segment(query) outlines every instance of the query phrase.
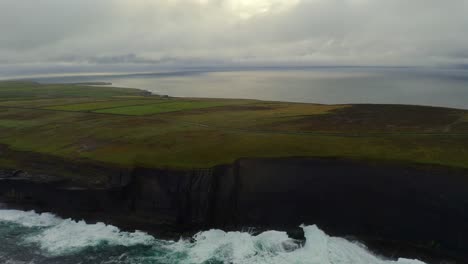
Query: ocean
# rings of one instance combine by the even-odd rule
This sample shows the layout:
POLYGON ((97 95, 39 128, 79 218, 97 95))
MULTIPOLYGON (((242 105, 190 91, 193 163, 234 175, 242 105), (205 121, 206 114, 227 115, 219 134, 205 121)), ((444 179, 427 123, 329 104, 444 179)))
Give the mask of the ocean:
POLYGON ((45 83, 96 82, 111 82, 113 86, 145 89, 157 94, 184 97, 239 98, 329 104, 366 103, 379 104, 404 104, 437 106, 468 109, 468 70, 456 69, 424 68, 357 68, 335 67, 323 68, 317 68, 287 69, 225 70, 190 70, 141 74, 109 75, 91 75, 44 77, 30 78, 34 80, 45 83))
POLYGON ((93 224, 61 218, 49 213, 38 214, 32 211, 25 211, 0 209, 0 263, 11 264, 92 264, 96 263, 107 264, 222 264, 325 264, 425 264, 421 261, 405 259, 387 260, 368 251, 364 245, 341 238, 328 236, 315 225, 303 226, 306 241, 297 241, 289 237, 286 232, 268 231, 256 235, 246 232, 225 232, 221 230, 212 230, 200 232, 191 238, 182 238, 174 241, 159 239, 143 232, 124 232, 113 226, 102 223, 93 224))

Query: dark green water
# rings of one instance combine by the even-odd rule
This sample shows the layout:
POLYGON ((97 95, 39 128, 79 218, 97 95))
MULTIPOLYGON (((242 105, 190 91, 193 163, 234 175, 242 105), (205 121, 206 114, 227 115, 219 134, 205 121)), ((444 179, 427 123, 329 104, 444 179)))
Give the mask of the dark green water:
POLYGON ((424 264, 420 261, 401 259, 396 261, 384 260, 373 255, 362 246, 343 239, 328 236, 315 226, 303 226, 306 238, 305 244, 301 244, 288 237, 285 232, 269 231, 255 236, 244 232, 224 232, 220 230, 213 230, 202 232, 189 240, 170 241, 160 240, 142 232, 129 233, 120 231, 118 228, 101 223, 95 224, 89 224, 59 218, 51 214, 42 214, 13 210, 0 210, 0 263, 13 264, 50 264, 85 264, 92 263, 113 264, 182 263, 189 264, 202 263, 277 264, 281 263, 318 264, 424 264))

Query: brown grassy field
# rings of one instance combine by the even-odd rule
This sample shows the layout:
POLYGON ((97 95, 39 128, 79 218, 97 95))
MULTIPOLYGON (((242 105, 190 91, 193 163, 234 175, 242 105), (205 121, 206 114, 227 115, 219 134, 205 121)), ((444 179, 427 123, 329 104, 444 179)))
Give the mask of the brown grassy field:
MULTIPOLYGON (((141 90, 71 85, 42 85, 34 83, 0 82, 0 144, 10 151, 32 152, 84 163, 100 162, 128 168, 139 166, 165 168, 202 168, 230 162, 242 157, 286 157, 295 156, 330 157, 446 165, 468 169, 468 112, 463 110, 431 107, 396 105, 325 105, 244 100, 189 98, 162 98, 158 96, 144 96, 141 90)), ((2 155, 0 162, 1 167, 16 167, 15 158, 2 155)))

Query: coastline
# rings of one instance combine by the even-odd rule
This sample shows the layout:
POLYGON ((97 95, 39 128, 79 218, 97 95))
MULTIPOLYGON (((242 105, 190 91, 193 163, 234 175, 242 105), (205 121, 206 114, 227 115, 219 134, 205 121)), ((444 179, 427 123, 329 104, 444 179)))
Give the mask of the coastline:
POLYGON ((468 169, 465 145, 468 134, 468 111, 431 107, 396 105, 325 105, 239 100, 150 96, 141 90, 104 87, 98 89, 77 85, 45 85, 18 82, 3 84, 3 102, 0 126, 3 137, 0 146, 0 203, 7 203, 10 208, 54 213, 61 217, 109 224, 126 231, 143 230, 159 238, 191 237, 194 233, 210 229, 256 232, 271 230, 288 231, 290 237, 303 240, 305 236, 299 225, 316 226, 329 236, 363 242, 372 251, 389 258, 420 259, 429 263, 466 263, 468 259, 468 193, 468 169), (224 127, 227 119, 230 127, 224 127))
POLYGON ((465 209, 468 196, 465 191, 468 186, 468 171, 449 167, 390 163, 373 163, 341 159, 296 158, 255 159, 240 159, 233 164, 195 170, 179 170, 136 168, 127 173, 121 172, 110 178, 108 187, 79 187, 67 182, 23 172, 5 171, 0 179, 0 202, 6 203, 9 208, 55 213, 60 216, 115 225, 124 230, 142 230, 161 238, 189 237, 199 231, 214 228, 226 230, 242 230, 253 226, 259 231, 271 229, 289 231, 293 237, 301 238, 299 224, 316 224, 330 235, 344 237, 363 242, 373 251, 386 257, 396 256, 420 259, 429 263, 440 263, 440 260, 466 261, 468 225, 468 213, 465 209))

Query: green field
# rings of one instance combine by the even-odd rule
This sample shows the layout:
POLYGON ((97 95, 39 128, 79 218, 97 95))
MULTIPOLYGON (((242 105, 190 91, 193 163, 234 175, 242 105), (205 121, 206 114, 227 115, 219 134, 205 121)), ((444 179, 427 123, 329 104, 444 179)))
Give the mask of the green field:
POLYGON ((58 105, 45 108, 48 109, 53 110, 70 111, 89 111, 104 110, 113 111, 109 109, 117 108, 121 109, 122 108, 126 108, 126 106, 135 107, 151 104, 157 104, 163 101, 158 98, 154 99, 141 100, 143 99, 136 100, 118 100, 102 101, 73 104, 68 104, 58 105))
MULTIPOLYGON (((125 168, 140 166, 155 168, 201 168, 228 163, 243 157, 288 157, 295 156, 330 157, 446 165, 459 168, 468 168, 468 112, 463 110, 431 107, 395 105, 325 105, 244 100, 189 98, 164 98, 154 95, 148 95, 141 90, 70 85, 43 85, 25 82, 0 82, 0 143, 3 147, 3 153, 23 152, 40 154, 81 163, 103 163, 125 168)), ((0 156, 0 167, 18 167, 15 155, 4 155, 0 156)))
POLYGON ((157 104, 136 105, 116 108, 117 107, 95 111, 95 112, 100 113, 116 114, 125 115, 150 115, 162 113, 175 112, 185 111, 189 110, 209 108, 222 106, 231 105, 241 104, 249 101, 233 100, 191 100, 184 100, 180 99, 176 100, 161 102, 157 104))
MULTIPOLYGON (((0 106, 21 107, 30 107, 34 108, 41 107, 47 107, 60 106, 72 104, 84 103, 89 102, 94 103, 99 102, 99 99, 89 97, 70 97, 68 98, 62 98, 40 99, 14 99, 6 101, 2 101, 0 98, 0 106)), ((107 99, 100 99, 102 101, 107 99)))
POLYGON ((135 89, 125 89, 110 87, 100 87, 100 89, 90 86, 62 84, 53 84, 43 85, 31 82, 14 82, 4 81, 0 83, 0 101, 7 101, 19 99, 37 98, 80 97, 107 98, 115 96, 128 96, 141 95, 143 91, 135 89))

